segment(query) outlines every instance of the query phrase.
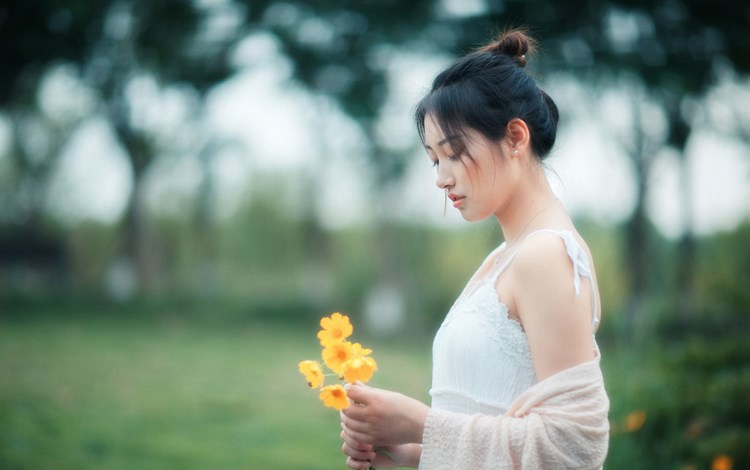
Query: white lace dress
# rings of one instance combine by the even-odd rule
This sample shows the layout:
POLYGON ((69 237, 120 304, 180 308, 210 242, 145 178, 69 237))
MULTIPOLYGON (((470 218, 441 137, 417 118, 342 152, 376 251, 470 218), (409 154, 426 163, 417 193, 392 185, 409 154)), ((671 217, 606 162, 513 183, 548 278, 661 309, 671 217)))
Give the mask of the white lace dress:
MULTIPOLYGON (((522 392, 536 383, 536 379, 526 334, 519 323, 508 316, 508 307, 499 300, 495 286, 499 276, 511 262, 515 252, 502 264, 497 263, 498 255, 504 248, 504 244, 490 254, 450 310, 435 337, 433 345, 433 378, 430 392, 433 408, 468 414, 502 415, 522 392)), ((578 296, 582 277, 593 283, 590 261, 586 252, 571 231, 539 230, 531 233, 546 232, 558 235, 563 241, 574 268, 573 287, 578 296)), ((592 289, 594 310, 592 332, 596 330, 598 319, 595 289, 592 289)))

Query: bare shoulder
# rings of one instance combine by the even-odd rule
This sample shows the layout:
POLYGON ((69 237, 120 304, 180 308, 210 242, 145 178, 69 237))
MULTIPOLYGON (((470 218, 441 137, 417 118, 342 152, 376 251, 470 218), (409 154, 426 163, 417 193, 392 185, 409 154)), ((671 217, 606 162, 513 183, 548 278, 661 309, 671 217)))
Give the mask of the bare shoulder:
POLYGON ((553 277, 555 273, 563 273, 572 270, 572 265, 563 239, 556 233, 541 231, 532 234, 525 240, 517 250, 513 264, 514 269, 521 278, 529 276, 538 282, 553 277))
MULTIPOLYGON (((596 290, 595 272, 591 253, 584 239, 573 230, 542 230, 531 234, 518 248, 513 264, 514 276, 518 284, 524 291, 535 286, 544 286, 548 288, 554 285, 560 285, 566 287, 572 285, 577 276, 576 284, 580 283, 580 278, 582 274, 590 279, 592 285, 586 288, 596 290)), ((562 291, 569 293, 569 288, 562 291)))

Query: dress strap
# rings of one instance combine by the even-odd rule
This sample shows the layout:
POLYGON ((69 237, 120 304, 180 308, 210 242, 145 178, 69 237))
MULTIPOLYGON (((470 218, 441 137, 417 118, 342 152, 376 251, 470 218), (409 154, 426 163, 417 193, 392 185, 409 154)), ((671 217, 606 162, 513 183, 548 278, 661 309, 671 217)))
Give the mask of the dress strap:
MULTIPOLYGON (((555 234, 563 240, 567 253, 573 265, 573 286, 577 297, 580 294, 581 282, 582 277, 588 278, 591 284, 593 308, 592 332, 595 332, 599 323, 599 314, 597 306, 597 298, 595 285, 589 257, 584 249, 575 237, 571 231, 566 230, 544 229, 538 229, 525 236, 524 240, 535 233, 544 232, 555 234)), ((491 283, 496 284, 498 278, 510 264, 517 252, 523 242, 523 240, 519 245, 490 277, 491 283)))
POLYGON ((573 280, 576 296, 580 295, 581 279, 583 277, 588 278, 591 286, 593 308, 592 329, 592 334, 596 331, 599 321, 599 314, 597 306, 597 298, 596 291, 590 258, 584 249, 575 237, 572 232, 568 231, 547 230, 540 230, 559 235, 562 239, 565 245, 567 253, 572 262, 574 270, 574 278, 573 280))

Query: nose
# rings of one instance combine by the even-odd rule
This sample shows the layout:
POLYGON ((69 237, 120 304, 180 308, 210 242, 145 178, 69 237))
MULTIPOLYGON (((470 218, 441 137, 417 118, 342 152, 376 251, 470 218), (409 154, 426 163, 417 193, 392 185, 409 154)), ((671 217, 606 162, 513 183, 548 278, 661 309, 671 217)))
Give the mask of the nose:
POLYGON ((436 184, 439 189, 445 190, 451 188, 455 183, 453 176, 444 166, 437 166, 437 173, 436 184))

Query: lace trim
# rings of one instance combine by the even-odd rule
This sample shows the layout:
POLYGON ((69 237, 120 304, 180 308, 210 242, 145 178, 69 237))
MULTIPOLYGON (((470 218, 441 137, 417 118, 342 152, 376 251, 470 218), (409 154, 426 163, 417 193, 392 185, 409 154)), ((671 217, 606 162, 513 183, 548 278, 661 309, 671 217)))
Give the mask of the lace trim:
POLYGON ((452 307, 442 325, 446 326, 460 316, 467 315, 473 315, 485 328, 485 332, 489 338, 499 345, 503 352, 513 359, 520 365, 529 369, 533 368, 532 358, 525 332, 519 322, 509 317, 507 306, 499 300, 496 291, 491 283, 483 282, 459 303, 452 307))

